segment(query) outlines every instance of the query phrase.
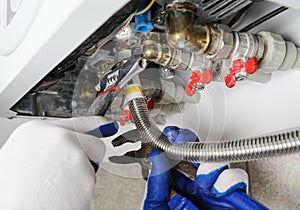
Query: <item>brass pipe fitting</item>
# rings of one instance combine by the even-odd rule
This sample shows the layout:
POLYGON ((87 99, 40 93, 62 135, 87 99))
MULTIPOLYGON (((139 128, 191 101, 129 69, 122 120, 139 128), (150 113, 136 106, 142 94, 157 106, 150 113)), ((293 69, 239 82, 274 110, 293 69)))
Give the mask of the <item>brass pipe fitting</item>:
POLYGON ((147 60, 149 60, 161 65, 165 66, 169 65, 172 59, 172 50, 168 45, 162 44, 160 42, 160 33, 150 32, 148 33, 143 34, 140 36, 142 47, 143 53, 143 57, 147 60))
POLYGON ((163 43, 160 39, 160 34, 155 32, 152 32, 144 34, 140 36, 143 53, 143 57, 147 60, 152 61, 157 64, 164 66, 169 67, 175 70, 186 71, 190 70, 195 67, 206 69, 211 67, 211 61, 203 55, 196 54, 192 52, 172 48, 168 45, 163 43))
POLYGON ((194 25, 195 15, 197 8, 194 4, 189 2, 184 2, 182 3, 178 2, 168 6, 166 12, 167 36, 168 43, 174 48, 183 49, 189 50, 189 51, 205 53, 207 50, 211 41, 211 34, 209 26, 203 25, 194 25))
POLYGON ((184 3, 176 2, 167 7, 166 13, 167 35, 167 41, 172 48, 179 49, 196 53, 205 54, 209 59, 213 60, 234 59, 242 57, 252 57, 256 56, 259 60, 261 57, 261 48, 263 48, 263 44, 262 44, 259 36, 248 33, 242 33, 234 32, 227 26, 218 24, 210 25, 202 25, 194 24, 195 14, 197 8, 193 3, 185 2, 184 3))

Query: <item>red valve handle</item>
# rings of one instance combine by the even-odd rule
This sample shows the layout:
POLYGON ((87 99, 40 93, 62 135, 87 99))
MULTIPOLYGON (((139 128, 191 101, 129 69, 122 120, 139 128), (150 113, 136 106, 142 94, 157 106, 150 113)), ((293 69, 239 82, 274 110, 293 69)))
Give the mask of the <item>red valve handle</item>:
POLYGON ((188 85, 186 87, 186 94, 189 96, 193 96, 195 93, 196 92, 194 86, 196 83, 209 84, 211 82, 213 78, 212 73, 213 73, 211 69, 208 69, 202 73, 199 71, 193 71, 191 77, 190 77, 188 85))
MULTIPOLYGON (((130 120, 128 121, 133 122, 133 118, 129 110, 123 110, 121 116, 119 120, 121 126, 124 126, 125 125, 125 121, 130 120)), ((154 99, 149 99, 151 100, 146 101, 148 111, 149 110, 153 110, 154 108, 155 103, 154 99)))
POLYGON ((119 120, 121 126, 124 126, 125 125, 125 121, 127 120, 131 120, 129 121, 133 122, 133 119, 131 114, 129 110, 123 110, 121 116, 119 120))
POLYGON ((228 88, 231 88, 235 86, 236 84, 236 80, 235 76, 240 73, 244 71, 245 72, 248 74, 252 74, 256 72, 258 68, 258 62, 256 57, 251 57, 253 58, 250 58, 245 62, 240 59, 236 60, 233 61, 233 65, 232 66, 229 70, 230 72, 224 79, 225 83, 228 88))
POLYGON ((256 58, 257 57, 253 57, 249 59, 245 62, 245 70, 248 74, 252 74, 256 72, 258 68, 258 62, 256 58))

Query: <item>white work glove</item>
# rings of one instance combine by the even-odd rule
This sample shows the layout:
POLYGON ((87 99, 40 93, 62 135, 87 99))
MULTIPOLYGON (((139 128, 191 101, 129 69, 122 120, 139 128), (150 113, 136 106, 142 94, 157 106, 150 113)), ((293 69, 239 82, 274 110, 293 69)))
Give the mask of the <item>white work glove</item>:
MULTIPOLYGON (((58 209, 65 210, 81 210, 93 209, 93 200, 95 180, 95 171, 91 164, 90 160, 97 163, 101 163, 105 154, 105 147, 103 142, 98 138, 84 133, 96 128, 100 125, 108 123, 106 119, 101 117, 86 117, 65 120, 47 121, 34 121, 23 124, 14 131, 0 151, 0 210, 36 210, 45 209, 54 210, 58 209)), ((117 131, 110 131, 112 136, 117 131)))

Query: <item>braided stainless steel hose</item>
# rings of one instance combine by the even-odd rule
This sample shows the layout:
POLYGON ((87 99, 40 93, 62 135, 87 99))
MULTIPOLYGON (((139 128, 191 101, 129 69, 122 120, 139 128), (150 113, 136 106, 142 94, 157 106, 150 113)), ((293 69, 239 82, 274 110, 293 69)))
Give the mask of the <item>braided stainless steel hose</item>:
POLYGON ((292 129, 288 131, 284 131, 264 136, 243 139, 214 142, 192 142, 179 145, 172 145, 155 125, 150 121, 148 109, 147 109, 144 98, 134 98, 129 103, 129 108, 133 118, 133 120, 144 141, 151 144, 153 146, 163 150, 171 159, 178 160, 182 160, 190 162, 237 162, 254 160, 288 154, 295 153, 300 151, 300 128, 292 129))

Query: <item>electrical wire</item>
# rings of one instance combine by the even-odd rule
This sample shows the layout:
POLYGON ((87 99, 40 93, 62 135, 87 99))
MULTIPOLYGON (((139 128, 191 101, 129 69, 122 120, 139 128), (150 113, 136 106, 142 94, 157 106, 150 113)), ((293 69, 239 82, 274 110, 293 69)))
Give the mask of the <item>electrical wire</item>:
POLYGON ((94 57, 104 45, 110 41, 121 31, 127 26, 135 15, 135 13, 133 13, 124 21, 120 27, 115 29, 111 34, 103 39, 95 45, 86 51, 88 53, 92 53, 88 55, 82 55, 81 58, 88 59, 94 57))
POLYGON ((134 14, 135 16, 143 14, 149 10, 155 2, 155 0, 153 0, 147 5, 149 6, 146 6, 143 10, 135 12, 134 14))
POLYGON ((227 25, 231 28, 233 28, 237 26, 242 20, 246 14, 249 8, 252 6, 253 2, 252 3, 243 8, 239 11, 238 12, 228 23, 227 25))
POLYGON ((88 59, 94 57, 99 51, 101 47, 102 47, 111 40, 112 40, 114 36, 115 36, 127 26, 134 16, 138 15, 143 14, 149 10, 155 2, 155 0, 152 0, 143 10, 135 12, 128 17, 119 28, 113 31, 109 36, 104 39, 103 39, 98 43, 86 51, 86 53, 90 53, 87 55, 82 55, 81 58, 88 59))
POLYGON ((267 14, 253 22, 242 29, 241 28, 240 32, 246 32, 254 28, 270 19, 287 10, 289 8, 282 6, 278 8, 267 14))

